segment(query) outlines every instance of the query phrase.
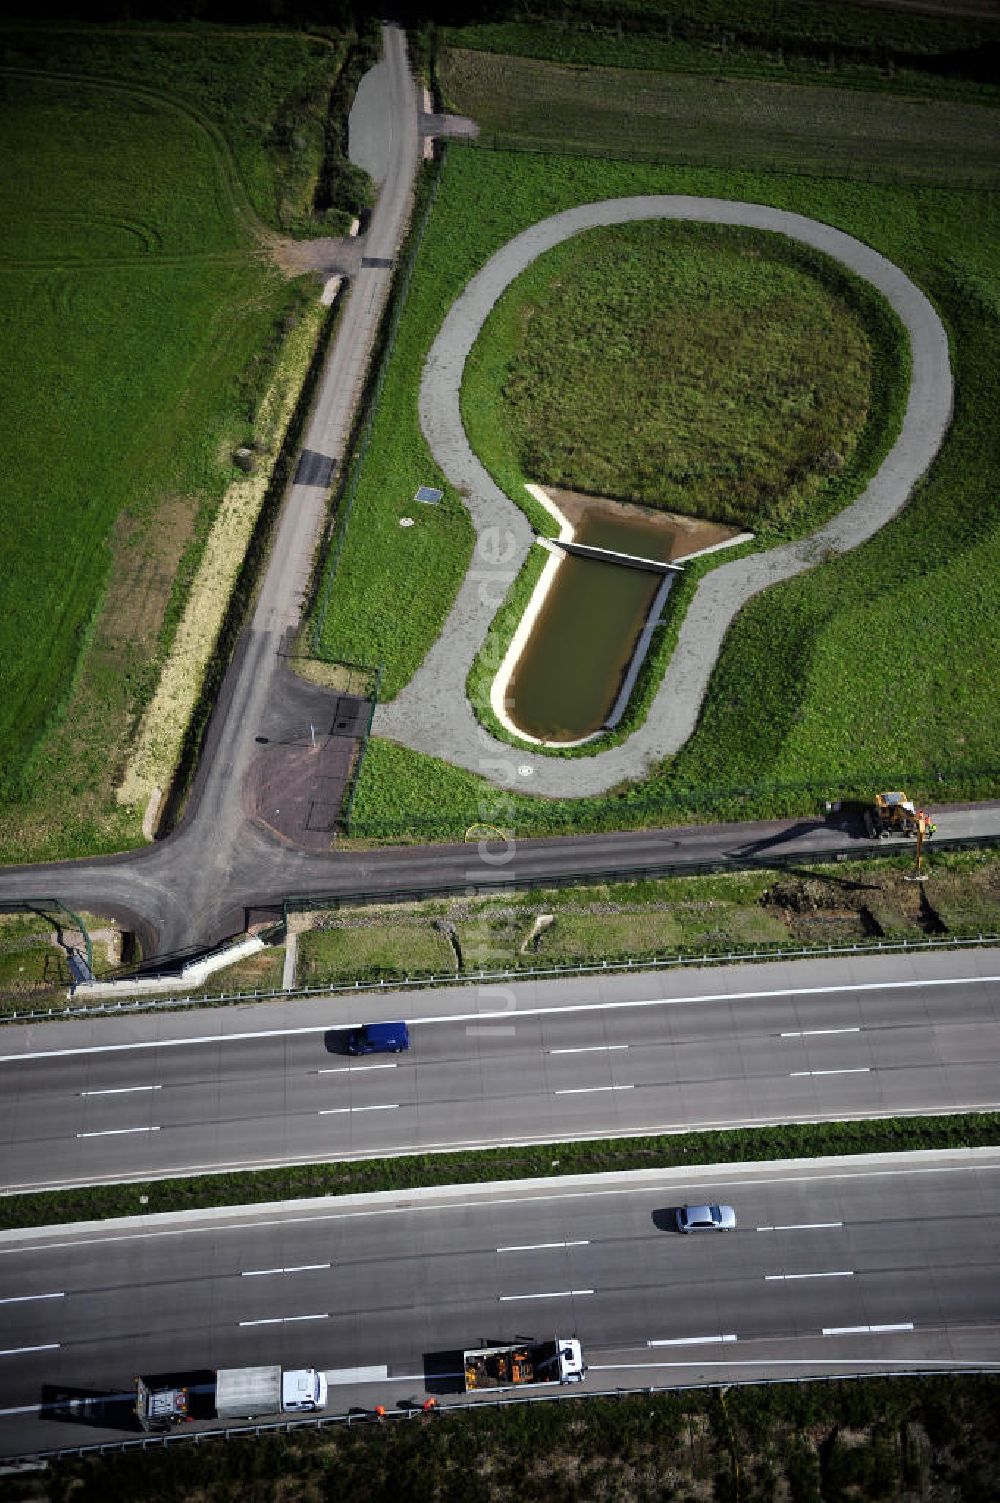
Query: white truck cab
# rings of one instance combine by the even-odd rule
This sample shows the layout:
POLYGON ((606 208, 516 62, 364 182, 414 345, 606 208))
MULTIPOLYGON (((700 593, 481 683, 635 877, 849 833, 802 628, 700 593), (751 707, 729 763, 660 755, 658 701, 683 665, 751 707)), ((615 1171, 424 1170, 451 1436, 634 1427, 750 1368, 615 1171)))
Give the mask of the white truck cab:
POLYGON ((326 1375, 314 1369, 286 1370, 282 1374, 282 1384, 281 1407, 283 1412, 308 1412, 325 1409, 327 1403, 328 1391, 326 1375))

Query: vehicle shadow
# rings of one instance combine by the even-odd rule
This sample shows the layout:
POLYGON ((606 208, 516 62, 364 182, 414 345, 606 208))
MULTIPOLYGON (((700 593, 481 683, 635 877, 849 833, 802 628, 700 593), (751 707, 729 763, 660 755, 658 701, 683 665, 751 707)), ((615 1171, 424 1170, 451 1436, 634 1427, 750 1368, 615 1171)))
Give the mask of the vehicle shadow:
POLYGON ((347 1028, 328 1029, 323 1036, 324 1047, 326 1052, 333 1055, 348 1056, 350 1052, 348 1046, 351 1035, 354 1030, 347 1028))
POLYGON ((140 1427, 135 1411, 135 1392, 112 1392, 79 1387, 66 1387, 46 1384, 41 1387, 39 1420, 120 1431, 138 1431, 140 1427))
POLYGON ((678 1207, 665 1207, 654 1210, 651 1214, 651 1219, 654 1226, 658 1231, 673 1232, 678 1232, 676 1217, 678 1207))
POLYGON ((452 1349, 423 1354, 424 1389, 427 1393, 435 1395, 459 1394, 465 1391, 465 1379, 463 1351, 459 1349, 452 1349))

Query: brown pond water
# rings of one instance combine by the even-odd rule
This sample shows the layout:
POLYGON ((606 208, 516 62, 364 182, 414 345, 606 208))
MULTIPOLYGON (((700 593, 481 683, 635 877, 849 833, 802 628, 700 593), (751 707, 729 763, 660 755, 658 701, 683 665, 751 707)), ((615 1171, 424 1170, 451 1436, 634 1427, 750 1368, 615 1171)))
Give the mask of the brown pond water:
POLYGON ((575 741, 601 728, 610 712, 663 574, 583 557, 565 556, 508 686, 508 708, 517 727, 543 740, 575 741))
MULTIPOLYGON (((601 729, 610 714, 663 577, 661 572, 578 556, 565 556, 507 689, 508 711, 517 727, 544 741, 575 741, 601 729)), ((548 494, 574 527, 576 542, 665 563, 735 537, 739 529, 639 506, 547 487, 548 494)))
POLYGON ((547 487, 546 492, 575 528, 574 542, 669 562, 736 537, 741 532, 738 528, 683 515, 605 498, 547 487))

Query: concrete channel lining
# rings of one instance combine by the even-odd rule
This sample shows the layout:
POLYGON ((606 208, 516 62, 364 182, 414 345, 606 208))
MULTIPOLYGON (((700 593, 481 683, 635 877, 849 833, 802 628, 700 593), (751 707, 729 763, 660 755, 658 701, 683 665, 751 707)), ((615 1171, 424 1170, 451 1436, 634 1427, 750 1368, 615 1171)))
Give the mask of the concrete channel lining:
POLYGON ((939 450, 951 420, 953 390, 946 332, 930 301, 898 267, 867 245, 830 225, 766 205, 688 196, 642 196, 579 205, 529 227, 494 254, 450 308, 426 360, 419 396, 420 422, 437 464, 466 501, 477 535, 473 561, 440 634, 419 669, 394 702, 378 706, 373 732, 480 774, 498 785, 560 798, 601 794, 621 782, 644 778, 654 764, 676 753, 693 733, 713 667, 731 621, 752 595, 860 545, 898 514, 939 450), (676 647, 644 723, 622 745, 571 760, 548 757, 536 747, 525 754, 491 736, 477 721, 465 693, 466 678, 507 589, 523 565, 534 536, 526 517, 493 481, 471 448, 460 417, 460 390, 466 360, 492 307, 517 276, 544 252, 586 229, 658 218, 740 226, 783 234, 830 256, 873 285, 885 297, 907 330, 911 348, 911 384, 901 432, 875 476, 855 501, 806 538, 720 566, 702 580, 682 622, 676 647))

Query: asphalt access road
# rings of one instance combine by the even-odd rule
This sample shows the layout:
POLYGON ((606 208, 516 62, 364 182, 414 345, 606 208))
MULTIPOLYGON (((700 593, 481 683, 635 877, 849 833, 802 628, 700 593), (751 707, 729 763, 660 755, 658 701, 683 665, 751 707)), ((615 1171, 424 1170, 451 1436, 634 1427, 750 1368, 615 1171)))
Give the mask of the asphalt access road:
MULTIPOLYGON (((72 908, 111 913, 139 931, 147 957, 206 948, 244 929, 249 912, 280 911, 283 898, 418 895, 453 891, 502 891, 513 883, 530 886, 577 876, 583 880, 733 866, 774 866, 839 854, 852 860, 889 849, 911 851, 912 842, 871 842, 834 823, 818 818, 665 828, 619 833, 458 845, 394 847, 360 852, 342 851, 323 856, 293 850, 247 819, 234 846, 211 845, 213 826, 196 818, 167 840, 147 850, 99 860, 0 869, 0 902, 56 896, 72 908), (206 861, 213 881, 203 874, 206 861)), ((1000 841, 1000 802, 935 808, 938 847, 971 839, 1000 841)))
POLYGON ((250 1010, 144 1017, 114 1023, 6 1029, 0 1037, 0 1133, 4 1191, 59 1188, 93 1182, 419 1152, 793 1122, 1000 1109, 1000 950, 979 950, 772 966, 617 977, 333 1000, 250 1010), (410 1020, 412 1048, 404 1055, 351 1058, 345 1051, 347 1028, 360 1017, 386 1016, 395 1008, 410 1020))
POLYGON ((715 1379, 1000 1365, 1000 1331, 995 1294, 1000 1270, 1000 1150, 973 1153, 706 1168, 331 1201, 0 1236, 6 1337, 0 1359, 0 1453, 9 1455, 135 1434, 127 1410, 133 1374, 196 1373, 210 1384, 212 1368, 263 1363, 319 1366, 331 1380, 330 1412, 437 1396, 443 1406, 455 1401, 463 1347, 523 1337, 579 1336, 590 1366, 587 1391, 661 1387, 715 1379), (739 1224, 733 1233, 684 1238, 671 1228, 674 1207, 709 1200, 733 1204, 739 1224))

